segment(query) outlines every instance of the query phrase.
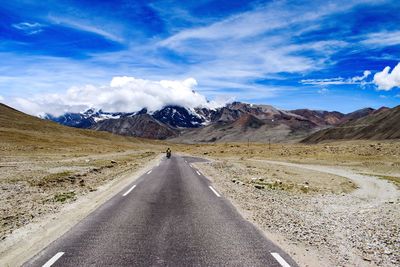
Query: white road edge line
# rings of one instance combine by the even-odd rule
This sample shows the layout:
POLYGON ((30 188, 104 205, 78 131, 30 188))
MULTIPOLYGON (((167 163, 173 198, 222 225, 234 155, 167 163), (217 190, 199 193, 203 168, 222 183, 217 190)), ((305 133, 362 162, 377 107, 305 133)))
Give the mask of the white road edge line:
POLYGON ((42 267, 49 267, 53 265, 59 258, 63 256, 64 252, 58 252, 57 254, 53 256, 50 260, 45 263, 42 267))
POLYGON ((282 267, 292 267, 278 254, 280 253, 274 253, 276 252, 270 254, 279 262, 282 267))
POLYGON ((209 187, 217 197, 221 197, 219 193, 211 186, 209 186, 209 187))
POLYGON ((133 185, 128 191, 123 194, 123 196, 125 196, 129 194, 136 186, 137 185, 133 185))
POLYGON ((149 174, 153 171, 151 170, 146 173, 149 174))
POLYGON ((196 170, 197 173, 200 177, 201 175, 201 173, 200 172, 196 170))

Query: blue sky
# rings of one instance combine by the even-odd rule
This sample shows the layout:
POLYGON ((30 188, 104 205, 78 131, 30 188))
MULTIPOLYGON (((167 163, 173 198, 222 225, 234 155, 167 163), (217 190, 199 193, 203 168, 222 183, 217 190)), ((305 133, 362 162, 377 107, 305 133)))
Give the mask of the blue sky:
MULTIPOLYGON (((195 90, 209 99, 233 99, 246 102, 270 104, 285 109, 308 108, 348 112, 364 107, 397 106, 400 102, 400 70, 391 72, 400 61, 400 2, 379 0, 341 1, 214 1, 210 0, 184 1, 133 1, 129 0, 107 1, 62 0, 56 1, 13 0, 2 3, 0 10, 0 101, 30 113, 53 112, 47 100, 60 101, 70 88, 83 88, 81 94, 87 94, 87 84, 104 91, 114 76, 127 76, 148 81, 196 79, 195 90), (383 73, 385 67, 392 68, 383 73)), ((75 104, 63 101, 62 111, 75 104)), ((71 110, 89 105, 85 102, 71 110)), ((115 99, 115 106, 123 100, 115 99)))

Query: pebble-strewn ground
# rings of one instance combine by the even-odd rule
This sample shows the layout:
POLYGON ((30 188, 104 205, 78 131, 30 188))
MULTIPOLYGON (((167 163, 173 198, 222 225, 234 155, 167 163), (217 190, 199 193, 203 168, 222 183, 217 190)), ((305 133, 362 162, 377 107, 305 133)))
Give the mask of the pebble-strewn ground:
POLYGON ((128 150, 114 153, 101 153, 84 156, 77 156, 70 154, 51 155, 51 157, 13 156, 3 157, 0 162, 0 242, 12 234, 14 230, 35 221, 39 220, 47 214, 52 213, 57 213, 61 207, 74 201, 81 196, 96 190, 100 186, 117 178, 122 174, 135 171, 145 163, 156 157, 156 153, 152 151, 140 150, 128 150))
MULTIPOLYGON (((322 263, 326 266, 400 266, 400 203, 399 192, 394 185, 382 180, 371 178, 376 180, 376 187, 385 187, 389 190, 386 196, 378 196, 379 189, 368 191, 368 195, 363 196, 359 194, 362 188, 356 189, 350 193, 340 193, 340 188, 336 188, 337 193, 312 191, 305 192, 291 188, 266 186, 262 189, 257 189, 253 174, 248 167, 250 160, 238 160, 232 165, 233 160, 224 160, 197 165, 205 174, 211 177, 219 190, 243 210, 250 214, 248 217, 267 232, 276 233, 283 236, 291 246, 303 247, 307 251, 319 254, 320 263, 314 263, 315 266, 322 263)), ((296 259, 303 257, 303 262, 307 262, 307 253, 303 255, 292 255, 296 259)), ((316 171, 308 174, 303 173, 304 178, 317 175, 316 171)), ((312 179, 307 185, 313 189, 312 179)), ((281 179, 284 184, 287 179, 281 179)), ((264 175, 271 176, 271 172, 264 175)), ((296 172, 295 167, 291 172, 296 172)), ((311 262, 308 266, 314 266, 311 262)), ((351 176, 351 171, 347 170, 351 176)))

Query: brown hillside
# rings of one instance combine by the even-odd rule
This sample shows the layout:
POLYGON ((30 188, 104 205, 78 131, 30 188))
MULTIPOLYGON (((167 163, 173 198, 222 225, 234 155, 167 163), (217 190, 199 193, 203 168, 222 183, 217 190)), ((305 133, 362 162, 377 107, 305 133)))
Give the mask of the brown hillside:
POLYGON ((123 148, 132 148, 142 142, 136 138, 128 138, 120 136, 115 136, 108 133, 73 128, 60 125, 56 123, 25 114, 3 104, 0 104, 0 151, 13 151, 14 154, 17 151, 32 151, 40 150, 43 152, 69 150, 75 147, 80 149, 98 147, 106 149, 114 150, 119 147, 123 148))
POLYGON ((339 126, 319 131, 304 139, 302 142, 307 143, 316 143, 329 140, 349 140, 368 139, 375 140, 396 139, 400 139, 400 106, 390 109, 383 109, 379 112, 372 112, 367 116, 351 121, 349 121, 339 126))

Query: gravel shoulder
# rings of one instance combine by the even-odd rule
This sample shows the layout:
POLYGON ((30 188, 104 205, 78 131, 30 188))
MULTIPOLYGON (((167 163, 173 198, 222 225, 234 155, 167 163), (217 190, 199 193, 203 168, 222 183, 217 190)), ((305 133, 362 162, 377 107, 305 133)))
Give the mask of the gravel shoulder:
MULTIPOLYGON (((393 183, 374 177, 357 173, 350 168, 318 165, 300 164, 277 161, 255 159, 245 160, 225 159, 221 160, 212 160, 208 163, 195 163, 204 174, 212 179, 219 191, 232 201, 245 217, 254 223, 265 232, 267 236, 288 252, 301 266, 400 266, 400 260, 400 232, 398 223, 400 219, 400 192, 393 183), (313 188, 312 180, 326 180, 326 186, 336 179, 332 175, 346 179, 355 183, 355 189, 339 191, 338 187, 331 188, 319 187, 314 191, 293 190, 297 187, 273 186, 256 187, 255 179, 259 179, 260 173, 267 177, 271 177, 271 168, 262 170, 261 166, 274 166, 287 172, 288 167, 292 174, 299 173, 300 168, 303 172, 301 178, 314 177, 307 185, 313 188), (258 164, 258 178, 254 176, 254 168, 247 168, 253 164, 258 164)), ((281 179, 284 185, 287 179, 281 179)))

